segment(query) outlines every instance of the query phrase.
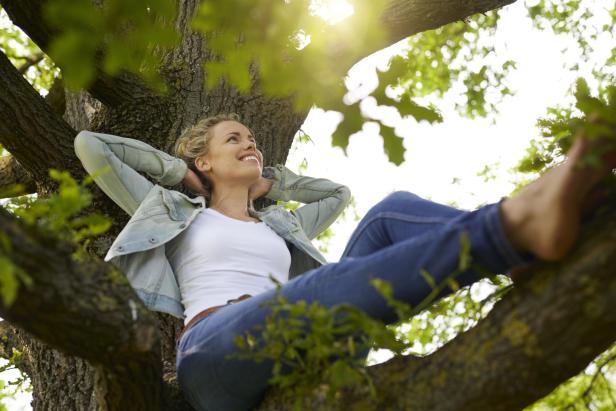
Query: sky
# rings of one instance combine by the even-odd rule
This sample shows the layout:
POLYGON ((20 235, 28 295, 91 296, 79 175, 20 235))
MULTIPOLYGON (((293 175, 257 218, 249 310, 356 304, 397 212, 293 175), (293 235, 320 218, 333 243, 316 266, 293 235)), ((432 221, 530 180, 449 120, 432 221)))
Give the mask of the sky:
MULTIPOLYGON (((312 138, 312 143, 293 146, 286 166, 295 171, 305 159, 308 168, 302 174, 318 177, 323 177, 349 186, 356 201, 356 210, 360 216, 389 193, 396 190, 406 190, 441 203, 455 204, 460 208, 470 210, 482 204, 494 202, 509 194, 514 186, 508 171, 523 155, 531 139, 540 135, 535 125, 538 118, 546 114, 546 107, 554 106, 568 98, 569 88, 580 74, 590 77, 583 67, 579 72, 568 72, 561 68, 573 50, 573 45, 547 31, 541 32, 533 29, 522 2, 518 1, 503 12, 496 40, 496 52, 499 59, 517 61, 517 70, 508 78, 515 95, 506 98, 499 107, 500 114, 493 119, 468 119, 458 116, 451 102, 456 96, 451 94, 437 104, 443 114, 444 122, 436 125, 418 124, 412 120, 401 121, 390 113, 382 113, 403 137, 406 150, 405 162, 400 167, 389 163, 382 148, 382 139, 372 126, 365 126, 364 131, 352 137, 345 157, 341 149, 331 147, 331 133, 339 120, 336 114, 316 109, 311 111, 301 129, 312 138), (487 164, 499 164, 494 173, 497 178, 487 182, 477 175, 487 164)), ((385 67, 390 56, 401 51, 406 46, 404 40, 365 59, 352 68, 349 74, 349 84, 361 82, 376 85, 375 67, 385 67)), ((333 226, 334 236, 330 242, 326 256, 329 261, 337 261, 357 222, 350 219, 336 221, 333 226)), ((21 395, 14 401, 4 400, 10 410, 30 410, 30 395, 21 395)), ((597 5, 608 2, 598 0, 597 5)), ((4 379, 12 378, 5 374, 4 379)))

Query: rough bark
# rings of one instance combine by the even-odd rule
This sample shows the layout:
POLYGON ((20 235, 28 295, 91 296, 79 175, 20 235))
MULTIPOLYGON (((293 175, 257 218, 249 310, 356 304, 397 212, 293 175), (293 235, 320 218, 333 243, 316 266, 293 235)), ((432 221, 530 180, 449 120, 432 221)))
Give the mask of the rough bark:
POLYGON ((67 169, 67 165, 73 164, 72 171, 77 175, 85 174, 72 162, 66 162, 67 157, 72 159, 74 130, 54 112, 41 96, 36 92, 11 63, 4 53, 0 52, 0 113, 0 142, 28 171, 36 181, 48 181, 48 168, 67 169))
POLYGON ((23 194, 30 194, 36 192, 36 184, 24 167, 23 168, 13 156, 9 155, 9 156, 0 157, 0 193, 5 189, 14 184, 22 184, 24 188, 23 194))
POLYGON ((64 115, 66 107, 66 97, 64 88, 64 84, 61 78, 56 78, 49 91, 47 95, 45 96, 45 100, 56 114, 60 116, 64 115))
POLYGON ((10 247, 3 246, 3 252, 8 253, 15 268, 26 273, 32 280, 31 285, 21 284, 16 300, 10 305, 0 308, 2 318, 23 329, 48 345, 86 360, 97 368, 97 394, 100 407, 111 409, 120 409, 122 405, 132 402, 137 409, 155 409, 159 407, 162 388, 159 340, 155 316, 141 302, 130 286, 126 278, 111 265, 102 263, 97 259, 74 260, 72 247, 39 229, 26 226, 4 210, 0 210, 0 229, 10 241, 10 247))
POLYGON ((517 0, 473 0, 467 1, 445 0, 392 0, 385 9, 381 17, 381 21, 386 29, 387 37, 385 44, 381 44, 382 48, 415 34, 437 28, 454 21, 458 21, 479 13, 483 13, 500 8, 515 2, 517 0))

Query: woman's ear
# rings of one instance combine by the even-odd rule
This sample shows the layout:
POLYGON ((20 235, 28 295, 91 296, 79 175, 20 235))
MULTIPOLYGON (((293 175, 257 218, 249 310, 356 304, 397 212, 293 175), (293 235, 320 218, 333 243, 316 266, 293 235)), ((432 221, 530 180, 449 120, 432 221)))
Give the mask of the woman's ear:
POLYGON ((210 171, 211 167, 211 166, 207 160, 202 156, 195 159, 195 165, 199 171, 204 172, 210 171))

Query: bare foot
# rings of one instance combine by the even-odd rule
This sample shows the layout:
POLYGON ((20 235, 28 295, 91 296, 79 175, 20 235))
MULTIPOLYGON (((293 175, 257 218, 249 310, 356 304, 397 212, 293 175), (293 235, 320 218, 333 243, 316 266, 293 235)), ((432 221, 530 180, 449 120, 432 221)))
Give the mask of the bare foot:
POLYGON ((578 138, 569 152, 568 159, 563 163, 545 172, 542 176, 525 188, 515 197, 507 199, 502 203, 501 214, 506 233, 514 246, 519 250, 530 252, 540 259, 551 261, 557 261, 564 257, 574 244, 578 234, 582 212, 587 210, 589 203, 595 200, 589 194, 605 176, 607 176, 616 165, 616 153, 602 156, 602 164, 601 168, 591 167, 576 167, 577 162, 589 149, 592 143, 586 139, 578 138))

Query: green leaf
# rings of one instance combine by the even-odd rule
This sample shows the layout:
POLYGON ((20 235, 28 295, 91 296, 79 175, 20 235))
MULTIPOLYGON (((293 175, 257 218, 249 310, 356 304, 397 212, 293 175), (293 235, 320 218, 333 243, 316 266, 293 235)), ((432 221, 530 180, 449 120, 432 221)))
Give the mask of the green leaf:
POLYGON ((386 126, 382 124, 380 126, 380 133, 383 139, 384 150, 388 157, 389 161, 396 165, 400 165, 404 161, 404 157, 405 149, 403 145, 403 139, 395 134, 394 128, 386 126))
POLYGON ((7 257, 0 256, 0 295, 2 298, 3 305, 6 307, 10 307, 13 303, 17 295, 19 283, 18 283, 14 265, 7 257))
POLYGON ((420 274, 432 289, 438 288, 437 287, 437 285, 433 278, 426 270, 422 269, 420 270, 420 274))
POLYGON ((435 123, 439 123, 443 121, 443 118, 436 108, 432 107, 424 107, 411 100, 410 95, 404 94, 401 98, 400 102, 396 106, 401 116, 405 117, 408 116, 412 116, 417 122, 426 121, 431 124, 435 123))
POLYGON ((470 237, 467 231, 463 231, 460 236, 460 249, 458 267, 459 271, 463 272, 469 269, 472 262, 470 237))

